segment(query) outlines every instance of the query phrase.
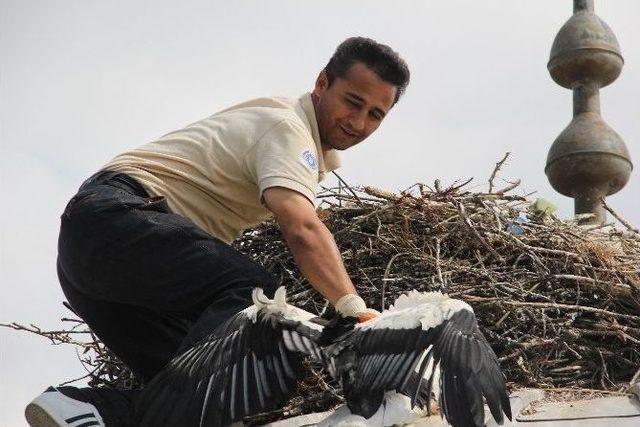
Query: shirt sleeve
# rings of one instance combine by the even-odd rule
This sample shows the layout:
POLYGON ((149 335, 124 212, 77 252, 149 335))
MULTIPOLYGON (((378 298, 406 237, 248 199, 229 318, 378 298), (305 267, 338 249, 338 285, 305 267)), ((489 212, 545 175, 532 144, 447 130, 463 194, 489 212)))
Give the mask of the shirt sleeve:
POLYGON ((246 166, 258 186, 260 200, 263 204, 263 193, 267 188, 276 187, 284 187, 298 192, 315 204, 316 189, 318 184, 318 162, 315 144, 311 136, 305 128, 289 120, 283 120, 262 136, 248 152, 245 159, 246 166))

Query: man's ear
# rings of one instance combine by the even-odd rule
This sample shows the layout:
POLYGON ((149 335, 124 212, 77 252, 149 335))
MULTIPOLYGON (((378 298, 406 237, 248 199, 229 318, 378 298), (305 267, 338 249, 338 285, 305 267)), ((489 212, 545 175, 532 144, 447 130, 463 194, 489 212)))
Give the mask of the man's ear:
POLYGON ((315 84, 314 93, 319 96, 321 92, 322 92, 328 88, 329 84, 328 78, 325 70, 323 69, 319 74, 316 80, 315 84))

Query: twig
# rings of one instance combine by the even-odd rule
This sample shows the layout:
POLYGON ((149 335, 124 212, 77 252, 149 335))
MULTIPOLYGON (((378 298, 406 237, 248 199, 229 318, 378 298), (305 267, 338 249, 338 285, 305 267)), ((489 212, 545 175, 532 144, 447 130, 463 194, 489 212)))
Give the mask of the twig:
POLYGON ((388 277, 392 264, 396 258, 397 258, 402 255, 404 255, 407 253, 398 253, 394 255, 393 255, 389 261, 384 271, 383 278, 382 277, 381 298, 381 306, 383 310, 386 306, 385 305, 385 298, 386 282, 388 281, 388 277))
POLYGON ((505 262, 503 257, 489 245, 486 241, 475 228, 466 214, 464 205, 462 203, 458 203, 458 207, 459 209, 460 215, 464 222, 478 239, 484 247, 488 249, 491 254, 498 260, 502 263, 505 262))
POLYGON ((504 187, 496 192, 494 193, 498 195, 503 195, 508 192, 518 187, 521 183, 521 181, 519 179, 515 181, 504 187))
POLYGON ((363 203, 360 199, 358 195, 356 193, 340 176, 334 171, 331 172, 337 177, 337 178, 354 197, 357 202, 362 205, 363 203))
POLYGON ((635 235, 640 235, 640 231, 639 229, 634 227, 616 213, 606 202, 604 198, 602 198, 601 201, 603 205, 604 208, 610 213, 631 232, 637 234, 635 235))
MULTIPOLYGON (((599 314, 621 319, 626 319, 640 321, 640 316, 616 313, 602 309, 585 306, 572 305, 553 303, 523 302, 515 301, 501 300, 500 303, 507 305, 524 307, 547 308, 552 308, 564 310, 590 312, 590 313, 599 314)), ((483 302, 496 301, 496 298, 487 298, 471 296, 468 296, 468 300, 476 302, 483 302)))
POLYGON ((491 194, 494 186, 493 181, 494 180, 497 173, 500 169, 509 156, 511 152, 506 152, 506 153, 502 159, 498 162, 497 162, 495 167, 488 180, 489 186, 489 190, 487 191, 491 194))

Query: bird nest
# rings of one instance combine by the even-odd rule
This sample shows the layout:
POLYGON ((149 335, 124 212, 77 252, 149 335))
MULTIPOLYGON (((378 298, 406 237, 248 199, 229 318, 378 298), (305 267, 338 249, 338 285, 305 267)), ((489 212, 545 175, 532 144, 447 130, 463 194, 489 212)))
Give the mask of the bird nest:
MULTIPOLYGON (((399 295, 413 289, 420 291, 440 291, 467 302, 474 308, 480 328, 494 349, 511 388, 530 387, 583 391, 625 391, 640 365, 640 233, 619 217, 627 230, 606 226, 579 226, 576 221, 588 219, 584 216, 572 221, 561 221, 524 197, 509 194, 518 183, 508 185, 505 189, 483 193, 466 191, 464 184, 442 189, 438 183, 433 188, 418 184, 399 194, 392 194, 371 187, 327 189, 320 195, 324 202, 318 214, 334 236, 350 277, 368 306, 381 310, 388 308, 399 295)), ((314 313, 324 313, 330 307, 299 273, 276 224, 269 221, 243 235, 235 246, 277 275, 288 290, 288 302, 314 313)), ((303 387, 315 386, 314 393, 305 392, 304 401, 309 406, 315 401, 339 403, 335 388, 311 368, 303 387)), ((297 397, 275 415, 284 416, 302 412, 297 397)), ((255 421, 270 420, 267 413, 255 421)))
MULTIPOLYGON (((610 226, 579 226, 577 221, 562 221, 525 197, 513 194, 517 182, 495 191, 492 181, 505 156, 489 179, 489 192, 466 191, 466 183, 442 188, 437 181, 433 187, 417 184, 397 195, 369 187, 352 188, 341 182, 339 188, 326 189, 319 196, 323 201, 318 215, 333 234, 351 279, 368 306, 381 310, 388 308, 399 295, 410 290, 443 292, 467 302, 474 308, 480 328, 495 351, 511 388, 529 387, 579 390, 624 391, 640 364, 640 233, 605 206, 627 229, 610 226)), ((288 289, 288 302, 319 315, 332 309, 300 274, 275 222, 267 222, 246 232, 233 245, 276 275, 288 289)), ((74 322, 73 330, 45 332, 34 326, 4 325, 37 333, 56 343, 66 342, 81 346, 80 357, 88 371, 89 385, 105 384, 133 388, 141 386, 126 368, 91 333, 89 341, 78 341, 73 334, 90 333, 78 320, 68 320, 74 322)), ((307 412, 329 409, 342 401, 339 388, 314 366, 306 364, 307 376, 300 383, 296 394, 283 409, 250 417, 246 421, 254 425, 307 412)))

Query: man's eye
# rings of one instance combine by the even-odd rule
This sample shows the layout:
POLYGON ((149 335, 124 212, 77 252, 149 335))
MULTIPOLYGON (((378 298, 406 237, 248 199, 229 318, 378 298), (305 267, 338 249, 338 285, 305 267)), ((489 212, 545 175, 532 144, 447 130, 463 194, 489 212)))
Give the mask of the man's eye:
POLYGON ((350 99, 346 99, 346 102, 352 106, 357 107, 361 106, 355 101, 350 99))

